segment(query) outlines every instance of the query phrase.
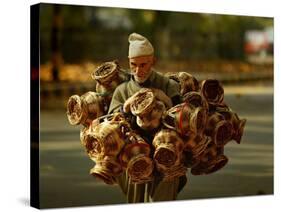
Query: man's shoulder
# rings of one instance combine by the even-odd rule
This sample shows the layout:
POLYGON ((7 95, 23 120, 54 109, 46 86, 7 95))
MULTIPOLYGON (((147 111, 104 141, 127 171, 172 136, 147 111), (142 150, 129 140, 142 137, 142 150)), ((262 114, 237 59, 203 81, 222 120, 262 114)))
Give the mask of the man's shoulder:
POLYGON ((160 78, 164 77, 162 78, 167 78, 164 74, 158 71, 154 70, 156 78, 157 77, 162 77, 160 78))
POLYGON ((172 79, 167 76, 163 73, 156 71, 155 72, 155 81, 158 81, 162 83, 168 83, 173 85, 177 85, 178 83, 172 79))
POLYGON ((127 89, 127 84, 128 86, 129 81, 124 81, 126 82, 123 82, 116 87, 115 90, 115 91, 118 90, 116 91, 127 89))

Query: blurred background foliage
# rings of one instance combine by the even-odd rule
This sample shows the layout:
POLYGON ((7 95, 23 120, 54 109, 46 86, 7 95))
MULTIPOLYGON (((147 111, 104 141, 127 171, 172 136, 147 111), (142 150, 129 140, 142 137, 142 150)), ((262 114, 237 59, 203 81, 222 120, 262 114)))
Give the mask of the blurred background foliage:
MULTIPOLYGON (((155 53, 160 62, 159 67, 168 71, 183 71, 181 70, 170 70, 173 69, 179 69, 202 71, 209 71, 200 66, 204 60, 206 66, 210 67, 219 61, 226 61, 236 63, 238 61, 247 63, 245 52, 245 33, 249 30, 263 30, 269 27, 273 27, 273 19, 271 18, 244 16, 224 15, 198 13, 178 12, 132 9, 82 6, 41 4, 40 11, 40 58, 43 72, 50 69, 54 63, 63 64, 85 64, 82 69, 95 67, 95 64, 116 59, 120 61, 121 65, 127 67, 128 35, 133 32, 137 32, 146 36, 153 44, 155 48, 155 53), (59 59, 51 59, 59 52, 59 59), (54 20, 56 15, 58 19, 57 24, 54 20), (54 40, 54 33, 58 34, 54 40), (174 62, 178 66, 171 66, 174 62), (57 8, 57 12, 55 16, 55 8, 57 8), (57 25, 55 31, 53 25, 57 25), (57 43, 55 48, 53 42, 57 43), (58 60, 61 62, 53 62, 58 60), (90 62, 93 66, 89 65, 90 62)), ((42 79, 51 79, 53 74, 46 71, 42 76, 50 76, 42 79)), ((65 67, 60 66, 60 76, 65 67)), ((65 79, 61 75, 58 79, 65 79)))

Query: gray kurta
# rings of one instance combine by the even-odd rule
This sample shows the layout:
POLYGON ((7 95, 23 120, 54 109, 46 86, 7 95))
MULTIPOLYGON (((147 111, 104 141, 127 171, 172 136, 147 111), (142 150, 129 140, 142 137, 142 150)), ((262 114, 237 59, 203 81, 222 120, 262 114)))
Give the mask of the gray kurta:
POLYGON ((150 77, 147 79, 145 83, 141 84, 138 83, 131 78, 128 82, 125 82, 120 85, 115 89, 108 112, 109 113, 115 112, 119 110, 121 105, 123 105, 126 100, 142 88, 144 87, 147 88, 154 88, 161 89, 165 94, 171 98, 175 96, 180 95, 179 92, 179 84, 173 80, 167 77, 160 73, 153 70, 150 77))
MULTIPOLYGON (((125 172, 116 179, 123 192, 127 195, 127 202, 143 202, 175 200, 179 191, 185 186, 186 182, 186 176, 176 177, 171 181, 167 182, 161 181, 161 176, 156 176, 153 181, 148 183, 138 184, 130 183, 130 179, 125 172)), ((113 95, 109 109, 108 113, 117 112, 126 100, 142 88, 154 88, 161 89, 165 93, 171 98, 179 95, 179 84, 160 73, 153 70, 150 77, 142 84, 137 83, 132 76, 129 81, 123 83, 116 88, 113 95)))

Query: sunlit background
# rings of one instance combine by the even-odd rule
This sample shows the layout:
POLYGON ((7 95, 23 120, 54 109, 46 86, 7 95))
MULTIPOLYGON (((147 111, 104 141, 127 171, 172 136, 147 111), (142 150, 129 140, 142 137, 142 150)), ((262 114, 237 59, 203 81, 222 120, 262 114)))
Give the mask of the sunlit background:
POLYGON ((231 108, 238 113, 240 117, 248 119, 241 145, 230 143, 225 150, 230 162, 223 169, 214 174, 203 176, 193 176, 188 172, 188 184, 177 198, 181 200, 200 198, 242 196, 247 195, 273 194, 273 48, 274 44, 273 27, 273 19, 260 17, 208 14, 99 7, 41 4, 40 9, 40 104, 41 108, 40 119, 40 196, 42 207, 58 207, 103 204, 125 203, 125 197, 117 186, 108 186, 89 175, 89 171, 94 165, 87 156, 80 142, 79 135, 79 126, 74 127, 69 124, 66 117, 66 103, 70 95, 76 94, 80 95, 90 90, 94 90, 94 82, 90 75, 103 62, 118 59, 122 68, 128 69, 128 35, 133 32, 137 32, 147 37, 154 46, 157 59, 156 70, 163 72, 172 72, 185 71, 190 73, 200 80, 210 78, 217 78, 223 83, 225 90, 225 99, 231 108))

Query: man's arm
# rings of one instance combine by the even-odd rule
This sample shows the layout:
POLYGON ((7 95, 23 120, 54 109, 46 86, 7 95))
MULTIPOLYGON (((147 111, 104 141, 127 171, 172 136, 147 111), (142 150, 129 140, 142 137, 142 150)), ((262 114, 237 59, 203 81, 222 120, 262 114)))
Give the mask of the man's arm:
POLYGON ((108 114, 115 112, 119 112, 123 105, 125 101, 124 94, 123 90, 122 92, 124 86, 121 85, 117 87, 114 92, 112 98, 111 102, 109 107, 108 114))
POLYGON ((172 101, 173 106, 177 105, 177 104, 181 103, 180 90, 180 84, 166 76, 159 72, 155 72, 155 78, 151 86, 155 86, 155 88, 161 89, 172 101))

